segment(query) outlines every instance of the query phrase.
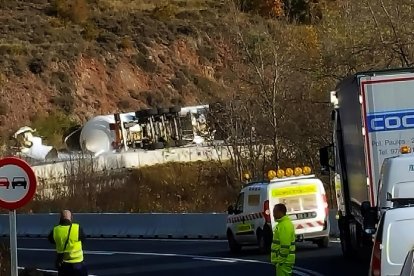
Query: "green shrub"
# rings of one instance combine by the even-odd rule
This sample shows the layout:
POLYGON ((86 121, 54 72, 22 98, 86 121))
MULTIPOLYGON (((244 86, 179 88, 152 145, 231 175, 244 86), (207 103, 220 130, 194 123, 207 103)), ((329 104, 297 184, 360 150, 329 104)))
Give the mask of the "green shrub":
POLYGON ((152 17, 158 20, 162 21, 170 19, 175 17, 178 11, 178 7, 177 6, 170 3, 166 3, 168 4, 161 5, 156 7, 152 12, 152 17))
POLYGON ((122 49, 129 50, 127 49, 132 49, 134 47, 133 42, 130 38, 131 37, 125 36, 121 39, 120 45, 119 43, 119 48, 122 49))
POLYGON ((72 95, 68 94, 63 94, 65 95, 60 95, 56 96, 51 99, 51 102, 60 108, 67 114, 68 114, 72 113, 74 108, 75 100, 72 95))
POLYGON ((7 44, 8 43, 4 43, 0 44, 0 56, 9 55, 13 56, 26 55, 27 53, 27 49, 25 45, 17 43, 7 44))
POLYGON ((42 58, 34 58, 29 61, 28 66, 30 71, 35 74, 39 74, 43 72, 45 70, 46 66, 46 65, 42 58))
POLYGON ((54 146, 58 148, 62 147, 63 143, 63 134, 66 133, 69 128, 76 126, 76 122, 63 113, 59 112, 54 112, 50 114, 43 114, 37 115, 33 118, 32 123, 33 128, 36 129, 37 133, 41 136, 45 138, 44 144, 48 144, 54 146))
POLYGON ((194 84, 204 93, 207 95, 204 95, 208 97, 212 97, 215 95, 219 94, 221 89, 224 89, 221 87, 216 83, 212 81, 207 78, 202 76, 194 75, 193 80, 194 84))
POLYGON ((87 22, 87 23, 83 25, 83 29, 81 32, 82 37, 87 40, 90 41, 96 40, 100 33, 99 28, 94 24, 90 22, 87 22))
POLYGON ((71 21, 78 24, 84 22, 88 19, 90 11, 86 0, 52 0, 50 9, 49 13, 53 14, 60 18, 71 21))

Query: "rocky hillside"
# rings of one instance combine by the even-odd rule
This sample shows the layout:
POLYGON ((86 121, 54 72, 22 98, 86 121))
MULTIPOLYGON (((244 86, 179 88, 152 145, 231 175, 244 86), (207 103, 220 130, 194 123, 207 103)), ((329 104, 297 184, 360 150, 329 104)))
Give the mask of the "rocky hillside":
POLYGON ((414 48, 412 41, 413 14, 414 4, 409 0, 376 0, 363 2, 356 0, 158 0, 0 0, 0 137, 6 138, 22 124, 30 124, 41 130, 43 136, 60 136, 67 127, 98 114, 137 110, 143 107, 175 104, 186 105, 204 103, 224 98, 235 104, 227 116, 232 125, 223 125, 223 129, 237 137, 246 137, 263 144, 275 144, 274 164, 282 160, 316 164, 317 147, 329 144, 329 93, 345 75, 364 70, 414 66, 414 48))
POLYGON ((143 107, 172 104, 196 104, 206 102, 221 95, 226 88, 224 79, 232 56, 231 46, 226 35, 226 22, 220 20, 226 10, 219 1, 175 1, 166 4, 156 1, 67 0, 35 0, 15 1, 1 0, 0 5, 0 97, 0 127, 8 132, 23 124, 29 124, 36 116, 58 110, 67 114, 74 120, 81 122, 94 115, 122 111, 133 111, 143 107))

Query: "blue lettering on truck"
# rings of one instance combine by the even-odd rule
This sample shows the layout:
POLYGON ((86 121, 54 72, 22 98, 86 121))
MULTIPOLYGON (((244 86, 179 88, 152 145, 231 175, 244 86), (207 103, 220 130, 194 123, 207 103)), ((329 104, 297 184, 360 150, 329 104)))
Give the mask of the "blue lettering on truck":
POLYGON ((414 128, 414 110, 409 111, 405 110, 403 111, 390 112, 384 113, 380 113, 368 114, 367 119, 367 123, 369 133, 370 132, 393 131, 398 130, 410 129, 414 128))

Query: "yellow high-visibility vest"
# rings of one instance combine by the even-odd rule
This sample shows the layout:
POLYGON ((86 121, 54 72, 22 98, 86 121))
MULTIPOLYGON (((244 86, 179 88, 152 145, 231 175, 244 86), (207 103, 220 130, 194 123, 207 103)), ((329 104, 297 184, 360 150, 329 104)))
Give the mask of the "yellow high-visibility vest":
POLYGON ((271 262, 281 264, 283 263, 288 264, 295 264, 295 252, 296 248, 295 243, 296 238, 295 233, 295 229, 293 224, 287 215, 281 218, 281 219, 277 220, 278 223, 275 228, 273 235, 273 241, 271 247, 271 262))
POLYGON ((65 250, 63 250, 65 243, 67 239, 70 225, 58 225, 53 228, 53 237, 55 241, 56 245, 56 249, 57 253, 64 253, 63 261, 67 263, 79 263, 83 261, 83 256, 82 243, 79 239, 79 224, 72 223, 72 227, 70 233, 69 239, 65 250))

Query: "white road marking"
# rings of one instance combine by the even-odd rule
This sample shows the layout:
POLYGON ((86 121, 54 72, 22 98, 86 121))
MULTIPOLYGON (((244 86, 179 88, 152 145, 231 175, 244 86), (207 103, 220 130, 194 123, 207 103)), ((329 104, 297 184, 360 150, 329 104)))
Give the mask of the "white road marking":
MULTIPOLYGON (((227 240, 217 239, 176 239, 170 238, 172 239, 162 238, 119 238, 113 237, 103 238, 99 238, 87 237, 88 240, 109 241, 146 241, 150 242, 154 241, 171 242, 181 242, 183 243, 188 242, 209 243, 228 243, 228 241, 227 240)), ((19 238, 19 240, 37 240, 40 238, 21 237, 23 238, 19 238)))
POLYGON ((198 258, 193 258, 193 260, 211 261, 218 262, 236 263, 238 261, 232 260, 219 259, 215 259, 209 258, 200 257, 198 258))
MULTIPOLYGON (((270 264, 269 262, 265 262, 257 260, 246 259, 218 257, 203 256, 197 255, 166 253, 142 252, 115 251, 87 251, 87 250, 83 252, 86 255, 127 255, 150 256, 171 257, 194 258, 204 258, 224 260, 231 260, 237 262, 255 263, 270 264)), ((18 250, 22 251, 45 252, 53 252, 56 250, 52 249, 32 248, 18 248, 18 250)))
MULTIPOLYGON (((49 273, 53 273, 57 274, 59 272, 55 270, 43 269, 37 269, 38 271, 43 272, 49 273)), ((18 267, 18 269, 20 269, 24 270, 26 268, 24 267, 18 267)), ((98 276, 93 274, 92 274, 88 274, 88 276, 98 276)))
POLYGON ((163 238, 165 239, 159 238, 88 238, 88 240, 92 240, 113 241, 121 241, 125 240, 126 241, 150 241, 148 242, 154 241, 173 242, 193 242, 218 243, 225 243, 229 242, 227 240, 209 239, 171 239, 163 238))
POLYGON ((295 269, 297 269, 303 272, 309 273, 308 274, 308 275, 317 276, 324 276, 324 275, 318 272, 311 270, 299 267, 295 267, 295 269))
MULTIPOLYGON (((237 262, 244 263, 256 263, 260 264, 273 265, 269 262, 267 262, 251 259, 230 258, 222 257, 216 257, 184 254, 166 253, 142 252, 114 251, 89 251, 85 250, 84 253, 86 255, 125 255, 146 256, 169 257, 174 257, 189 258, 197 260, 212 261, 218 262, 237 263, 237 262)), ((294 273, 299 276, 325 276, 314 271, 298 267, 295 266, 293 270, 294 273)), ((42 252, 55 252, 55 249, 33 248, 17 248, 21 251, 42 252)))
POLYGON ((313 276, 313 275, 303 272, 299 271, 295 269, 293 269, 293 273, 294 275, 303 276, 313 276))

